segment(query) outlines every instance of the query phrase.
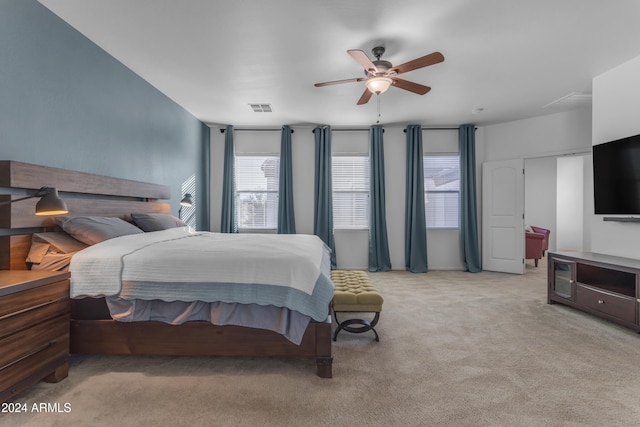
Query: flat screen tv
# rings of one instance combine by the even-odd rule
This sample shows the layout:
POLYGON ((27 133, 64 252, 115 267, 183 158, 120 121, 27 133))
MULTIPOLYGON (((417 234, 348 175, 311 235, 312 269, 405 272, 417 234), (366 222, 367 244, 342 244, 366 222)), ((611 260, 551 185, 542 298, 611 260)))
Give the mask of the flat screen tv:
POLYGON ((640 215, 640 134, 625 138, 593 146, 594 203, 595 214, 640 215))

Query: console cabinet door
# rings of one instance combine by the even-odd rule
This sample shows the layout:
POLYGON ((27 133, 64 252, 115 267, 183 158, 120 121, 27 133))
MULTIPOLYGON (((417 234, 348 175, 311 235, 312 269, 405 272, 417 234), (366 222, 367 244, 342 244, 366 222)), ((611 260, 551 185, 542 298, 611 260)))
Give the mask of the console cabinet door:
POLYGON ((549 286, 550 286, 550 293, 557 297, 573 301, 575 301, 576 287, 576 271, 575 262, 555 258, 551 258, 551 262, 549 286))

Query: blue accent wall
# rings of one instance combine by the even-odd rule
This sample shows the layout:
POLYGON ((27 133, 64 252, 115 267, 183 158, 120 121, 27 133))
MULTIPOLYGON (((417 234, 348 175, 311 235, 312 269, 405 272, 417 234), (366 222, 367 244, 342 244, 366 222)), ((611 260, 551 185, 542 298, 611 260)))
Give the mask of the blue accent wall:
POLYGON ((199 229, 209 229, 208 198, 208 172, 209 128, 192 115, 63 21, 35 0, 0 0, 0 158, 167 185, 172 189, 172 213, 177 216, 182 183, 196 176, 197 224, 199 229))

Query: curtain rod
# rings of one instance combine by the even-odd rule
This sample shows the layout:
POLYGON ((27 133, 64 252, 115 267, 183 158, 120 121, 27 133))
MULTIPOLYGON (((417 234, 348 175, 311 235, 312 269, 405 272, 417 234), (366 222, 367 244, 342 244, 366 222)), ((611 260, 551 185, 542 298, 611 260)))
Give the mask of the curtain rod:
MULTIPOLYGON (((262 128, 264 129, 252 128, 234 128, 234 131, 280 131, 283 129, 262 128)), ((225 128, 221 128, 219 132, 224 133, 226 129, 225 128)), ((293 133, 295 132, 294 129, 290 129, 292 134, 293 133)))
MULTIPOLYGON (((421 130, 459 130, 459 128, 455 127, 421 127, 421 130)), ((370 129, 368 128, 344 128, 340 129, 340 128, 336 129, 332 128, 332 132, 335 131, 367 131, 370 129)), ((406 133, 406 128, 402 131, 406 133)), ((474 128, 475 131, 478 128, 474 128)), ((383 129, 384 133, 385 129, 383 129)), ((313 129, 312 132, 313 134, 313 129)))
MULTIPOLYGON (((459 128, 455 127, 421 127, 421 130, 459 130, 459 128)), ((406 133, 406 129, 402 130, 406 133)), ((477 130, 477 127, 475 127, 474 130, 477 130)))
MULTIPOLYGON (((371 129, 369 128, 336 128, 338 129, 331 128, 331 131, 334 132, 347 131, 345 132, 354 131, 368 131, 371 129)), ((385 129, 383 129, 383 134, 385 131, 385 129)), ((312 132, 313 134, 313 129, 312 132)))
MULTIPOLYGON (((265 128, 234 128, 234 131, 281 131, 281 129, 265 128)), ((369 131, 371 128, 332 128, 332 132, 349 131, 369 131)), ((453 127, 421 127, 421 130, 459 130, 459 128, 453 127)), ((224 128, 219 129, 221 133, 224 133, 226 129, 224 128)), ((292 134, 296 131, 290 128, 292 134)), ((406 133, 406 128, 402 131, 406 133)), ((383 128, 383 132, 385 131, 383 128)), ((474 128, 476 130, 478 129, 474 128)))

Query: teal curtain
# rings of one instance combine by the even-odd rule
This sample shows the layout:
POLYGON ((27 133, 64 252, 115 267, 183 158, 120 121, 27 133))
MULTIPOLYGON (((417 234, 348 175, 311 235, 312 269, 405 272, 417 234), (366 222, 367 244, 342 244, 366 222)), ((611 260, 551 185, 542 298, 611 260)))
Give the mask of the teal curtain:
POLYGON ((337 268, 333 226, 332 180, 331 162, 332 164, 331 139, 331 129, 328 125, 324 127, 316 127, 313 131, 315 139, 315 169, 314 192, 315 207, 314 208, 314 234, 320 237, 331 250, 331 269, 337 268))
MULTIPOLYGON (((201 199, 205 206, 210 207, 210 198, 211 191, 210 187, 211 179, 211 150, 210 152, 211 146, 210 142, 211 136, 211 130, 210 128, 207 137, 203 144, 203 156, 202 160, 204 173, 205 175, 202 190, 198 191, 198 195, 201 199)), ((200 216, 199 217, 196 212, 196 223, 201 222, 203 227, 197 230, 202 230, 211 231, 210 216, 209 214, 200 216)), ((210 208, 206 209, 208 212, 210 208)))
POLYGON ((423 155, 422 144, 422 130, 420 125, 409 125, 406 129, 407 153, 405 215, 405 266, 407 270, 416 273, 428 272, 426 227, 425 218, 424 187, 423 155))
POLYGON ((369 133, 370 184, 369 261, 369 271, 375 272, 391 270, 391 263, 389 253, 386 221, 385 180, 384 159, 383 128, 379 126, 371 126, 369 133))
POLYGON ((294 209, 293 186, 292 157, 292 129, 286 125, 282 127, 281 140, 280 162, 279 185, 278 220, 278 234, 296 234, 294 209))
POLYGON ((226 233, 238 233, 237 220, 235 210, 235 185, 234 168, 235 164, 234 147, 234 129, 232 125, 227 125, 225 132, 224 168, 223 175, 222 213, 221 218, 221 232, 226 233))
POLYGON ((471 124, 460 125, 459 132, 460 172, 461 208, 461 234, 463 258, 466 271, 473 272, 478 272, 482 271, 481 264, 481 259, 478 241, 477 207, 475 153, 475 126, 471 124))

